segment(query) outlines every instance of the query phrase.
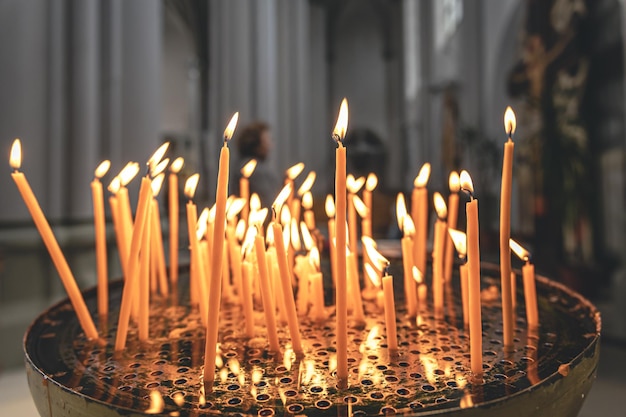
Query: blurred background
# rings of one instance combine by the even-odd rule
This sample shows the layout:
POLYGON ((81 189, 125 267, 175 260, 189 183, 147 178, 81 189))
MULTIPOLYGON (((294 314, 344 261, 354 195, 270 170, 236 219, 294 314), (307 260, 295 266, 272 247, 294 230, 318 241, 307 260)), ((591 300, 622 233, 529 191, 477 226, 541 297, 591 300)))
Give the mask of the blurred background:
MULTIPOLYGON (((626 204, 624 61, 626 12, 623 0, 189 0, 0 0, 0 147, 7 160, 0 182, 0 372, 22 367, 21 337, 31 320, 53 302, 65 296, 58 276, 9 174, 8 155, 13 138, 22 138, 24 170, 83 289, 96 283, 90 184, 99 161, 111 159, 111 173, 103 179, 105 186, 128 161, 145 162, 160 143, 171 141, 171 155, 185 157, 182 179, 194 172, 202 173, 196 200, 203 206, 213 203, 219 149, 223 130, 233 112, 240 111, 240 126, 259 119, 270 125, 274 143, 266 163, 280 175, 298 161, 318 174, 312 191, 320 221, 325 221, 322 203, 333 186, 335 145, 330 136, 342 97, 349 98, 348 170, 358 176, 376 172, 380 182, 374 194, 374 234, 380 239, 398 237, 394 216, 396 193, 409 192, 424 161, 433 164, 428 189, 446 194, 449 171, 467 169, 472 175, 481 212, 481 252, 485 260, 497 260, 500 175, 505 134, 502 115, 509 104, 517 113, 511 235, 530 249, 538 271, 576 289, 596 303, 603 314, 603 342, 621 353, 626 346, 625 220, 626 204)), ((120 276, 117 259, 111 257, 111 276, 120 276)), ((240 166, 237 153, 233 152, 232 171, 240 166)))

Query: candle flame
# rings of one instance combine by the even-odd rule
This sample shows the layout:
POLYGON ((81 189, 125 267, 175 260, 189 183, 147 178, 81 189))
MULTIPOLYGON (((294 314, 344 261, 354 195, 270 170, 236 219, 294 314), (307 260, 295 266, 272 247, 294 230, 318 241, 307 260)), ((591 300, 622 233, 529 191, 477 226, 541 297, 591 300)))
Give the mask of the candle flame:
POLYGON ((284 205, 281 209, 280 214, 280 222, 283 227, 288 226, 291 220, 291 213, 288 206, 284 205))
POLYGON ((113 179, 110 183, 108 187, 107 187, 110 192, 114 194, 117 194, 121 187, 121 182, 119 177, 117 176, 113 178, 113 179))
POLYGON ((257 165, 257 161, 256 159, 252 159, 246 163, 242 168, 240 171, 243 177, 245 178, 249 178, 253 173, 257 165))
POLYGON ((413 266, 411 270, 413 279, 417 284, 421 284, 423 281, 423 274, 419 269, 417 266, 413 266))
POLYGON ((454 193, 458 193, 460 190, 460 179, 459 175, 456 171, 452 171, 449 176, 449 188, 450 192, 454 193))
POLYGON ((10 165, 14 170, 18 170, 20 168, 21 164, 21 143, 19 138, 16 138, 13 143, 11 148, 10 155, 10 165))
POLYGON ((251 212, 252 211, 258 211, 261 207, 261 203, 259 195, 257 193, 253 193, 250 197, 250 201, 249 203, 251 212))
POLYGON ((110 168, 111 164, 110 160, 104 160, 99 164, 94 173, 95 178, 101 179, 108 172, 110 168))
POLYGON ((464 232, 454 229, 448 229, 448 232, 451 238, 457 252, 460 258, 464 258, 467 253, 467 242, 466 235, 464 232))
POLYGON ((315 171, 311 171, 307 176, 298 190, 297 193, 298 196, 301 197, 307 192, 309 192, 313 185, 315 181, 316 177, 316 173, 315 171))
POLYGON ((165 142, 155 151, 148 161, 148 165, 151 172, 152 171, 156 165, 160 163, 168 148, 170 143, 169 142, 165 142))
POLYGON ((208 222, 210 223, 214 223, 216 215, 216 204, 214 203, 208 211, 209 215, 208 216, 208 222))
POLYGON ((335 207, 334 200, 332 195, 328 194, 326 197, 325 202, 325 211, 327 215, 327 217, 331 218, 331 219, 335 217, 336 208, 335 207))
POLYGON ((245 199, 241 198, 234 198, 230 204, 227 208, 226 218, 228 222, 235 220, 236 216, 240 213, 245 205, 245 199))
POLYGON ((261 226, 265 221, 267 217, 269 211, 267 207, 262 209, 258 210, 250 214, 250 222, 255 225, 261 226))
POLYGON ((515 132, 516 128, 516 118, 515 114, 510 106, 508 106, 505 111, 504 116, 504 125, 505 131, 510 138, 515 132))
POLYGON ((471 177, 467 171, 463 170, 460 175, 461 188, 464 190, 470 192, 468 193, 473 193, 474 189, 471 177))
POLYGON ((180 172, 184 165, 184 158, 182 157, 177 157, 172 163, 170 166, 170 171, 175 174, 177 174, 180 172))
POLYGON ((243 219, 239 219, 235 228, 235 236, 240 243, 243 239, 245 234, 246 228, 246 221, 243 219))
POLYGON ((286 170, 286 175, 288 179, 293 181, 296 177, 300 175, 300 174, 303 170, 305 166, 304 162, 300 162, 290 167, 286 170))
POLYGON ((365 183, 365 189, 370 192, 374 190, 378 184, 378 180, 377 176, 373 173, 369 173, 367 177, 367 179, 365 183))
POLYGON ((380 271, 384 270, 384 268, 388 266, 389 262, 375 247, 375 246, 370 243, 371 241, 364 239, 362 239, 363 246, 368 256, 370 263, 380 271))
POLYGON ((154 197, 157 198, 161 190, 165 175, 164 173, 160 173, 152 180, 151 185, 152 192, 154 197))
POLYGON ((365 178, 360 176, 357 180, 352 174, 348 174, 347 178, 346 179, 346 187, 348 192, 354 194, 358 193, 364 184, 365 182, 365 178))
POLYGON ((415 233, 416 232, 414 223, 411 217, 407 215, 404 218, 402 226, 402 230, 404 231, 404 236, 407 237, 412 237, 415 233))
POLYGON ((204 237, 206 233, 208 228, 208 223, 209 211, 206 207, 201 213, 201 215, 198 220, 196 227, 196 239, 199 241, 204 237))
POLYGON ((314 247, 314 242, 310 232, 305 222, 301 221, 300 224, 300 232, 302 237, 302 241, 306 250, 309 251, 314 247))
POLYGON ((152 167, 150 171, 150 174, 153 178, 164 172, 167 167, 169 163, 169 158, 165 158, 157 164, 152 167))
POLYGON ((319 271, 320 263, 320 256, 318 248, 314 245, 310 250, 309 258, 309 262, 312 267, 313 267, 315 271, 319 271))
POLYGON ((236 128, 239 116, 239 112, 235 112, 233 115, 224 131, 223 138, 224 136, 224 143, 226 144, 232 137, 234 133, 235 128, 236 128))
POLYGON ((302 248, 300 237, 298 225, 295 218, 291 218, 289 223, 290 227, 290 241, 292 246, 296 252, 301 250, 301 246, 302 248))
POLYGON ((266 235, 265 239, 267 244, 271 246, 272 245, 273 245, 275 240, 274 237, 274 232, 273 227, 270 227, 266 229, 266 235))
POLYGON ((313 201, 312 192, 308 191, 302 195, 302 207, 307 210, 311 210, 313 206, 313 201))
POLYGON ((139 163, 135 162, 128 162, 124 168, 120 171, 119 176, 122 186, 124 187, 130 183, 135 177, 139 173, 140 169, 139 163))
POLYGON ((282 189, 279 193, 274 202, 272 206, 275 211, 279 211, 289 196, 292 188, 292 184, 288 182, 282 189))
POLYGON ((251 223, 249 227, 247 228, 245 236, 243 241, 241 250, 242 252, 242 256, 245 258, 251 253, 254 247, 254 241, 256 237, 257 233, 257 228, 251 223))
POLYGON ((403 229, 404 219, 407 215, 407 211, 406 204, 404 196, 401 191, 397 196, 396 201, 396 217, 399 229, 402 231, 403 229))
POLYGON ((339 112, 337 120, 335 127, 333 131, 333 139, 338 142, 342 142, 345 137, 347 129, 348 123, 348 103, 346 98, 344 98, 341 103, 339 112))
POLYGON ((382 282, 378 272, 371 264, 367 263, 364 266, 365 271, 366 275, 371 281, 375 287, 379 287, 382 282))
POLYGON ((425 187, 429 179, 430 174, 431 170, 431 165, 427 162, 422 165, 422 166, 418 174, 414 180, 414 187, 418 188, 422 188, 425 187))
POLYGON ((186 180, 184 188, 184 192, 185 196, 192 200, 194 197, 199 180, 200 175, 198 174, 200 173, 196 173, 192 175, 186 180))
POLYGON ((440 220, 444 220, 447 216, 447 207, 444 199, 440 193, 436 191, 433 195, 433 198, 435 210, 440 220))
POLYGON ((149 408, 145 410, 145 414, 159 414, 163 412, 164 408, 164 401, 159 391, 155 390, 150 390, 150 403, 149 408))
POLYGON ((367 218, 368 214, 368 208, 359 196, 355 194, 352 197, 354 205, 355 208, 357 212, 362 219, 367 218))
POLYGON ((521 260, 525 261, 529 261, 530 257, 530 252, 523 248, 519 243, 512 239, 509 239, 509 245, 511 249, 521 260))

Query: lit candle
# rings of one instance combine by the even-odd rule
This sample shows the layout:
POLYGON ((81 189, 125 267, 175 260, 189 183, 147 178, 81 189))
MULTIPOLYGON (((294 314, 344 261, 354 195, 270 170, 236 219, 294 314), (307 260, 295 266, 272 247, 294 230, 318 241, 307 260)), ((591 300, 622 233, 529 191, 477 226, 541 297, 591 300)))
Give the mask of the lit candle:
POLYGON ((501 190, 500 211, 500 263, 501 283, 503 326, 503 340, 505 348, 512 348, 513 344, 514 324, 514 318, 512 304, 510 283, 511 263, 511 252, 509 244, 510 234, 511 186, 512 188, 512 173, 514 144, 512 140, 512 136, 515 131, 516 123, 515 116, 511 108, 507 107, 504 118, 505 130, 508 136, 504 149, 501 190))
POLYGON ((108 171, 110 167, 110 160, 105 160, 99 164, 95 171, 94 178, 91 184, 94 215, 95 248, 97 268, 97 295, 98 315, 102 318, 108 316, 108 283, 107 258, 106 237, 103 188, 100 180, 108 171))
POLYGON ((325 211, 327 215, 328 219, 328 228, 329 248, 329 252, 331 264, 331 273, 333 282, 336 286, 337 273, 336 254, 335 215, 336 211, 334 201, 332 195, 327 195, 325 201, 325 211))
POLYGON ((467 253, 468 275, 469 303, 470 355, 471 369, 476 377, 482 377, 482 332, 481 311, 480 288, 480 262, 479 239, 478 204, 478 200, 473 197, 474 188, 471 179, 467 171, 462 171, 460 177, 462 190, 466 191, 470 196, 470 200, 466 205, 467 231, 467 253))
MULTIPOLYGON (((418 313, 425 312, 427 308, 426 298, 427 296, 427 289, 426 285, 423 281, 423 273, 415 266, 413 266, 412 271, 412 276, 417 285, 417 295, 418 293, 417 300, 418 298, 417 307, 418 313)), ((418 316, 419 319, 419 313, 418 316)))
MULTIPOLYGON (((227 221, 226 233, 228 256, 232 273, 232 279, 240 305, 243 307, 242 290, 243 290, 241 249, 238 244, 236 236, 236 226, 237 216, 243 209, 246 204, 242 198, 237 198, 232 202, 228 208, 226 217, 227 221)), ((244 223, 242 227, 246 227, 244 223)))
MULTIPOLYGON (((373 173, 369 173, 366 180, 364 189, 363 194, 363 201, 367 209, 368 224, 369 228, 367 231, 368 236, 372 236, 372 193, 378 184, 378 180, 377 176, 373 173)), ((363 234, 366 234, 364 231, 363 234)))
POLYGON ((185 183, 184 189, 184 193, 188 200, 186 207, 187 226, 190 254, 190 277, 189 288, 190 304, 194 306, 198 305, 200 294, 199 283, 204 270, 200 267, 201 263, 198 245, 198 240, 196 237, 196 230, 198 227, 197 207, 193 200, 199 180, 199 174, 195 173, 188 177, 185 183))
POLYGON ((313 238, 305 222, 300 222, 300 228, 304 247, 308 254, 306 257, 296 258, 296 265, 294 268, 294 274, 297 266, 301 270, 299 271, 298 290, 298 295, 297 304, 298 314, 303 315, 307 314, 312 295, 310 276, 320 269, 315 267, 315 262, 310 258, 313 256, 312 251, 314 244, 313 238))
POLYGON ((241 177, 239 182, 240 196, 244 201, 244 205, 241 212, 241 216, 247 224, 250 210, 250 206, 249 201, 250 198, 249 181, 250 176, 252 175, 257 165, 256 159, 251 159, 244 165, 240 171, 241 177))
POLYGON ((10 164, 14 171, 11 175, 26 205, 48 251, 60 277, 72 305, 76 313, 82 329, 88 339, 93 340, 98 339, 98 335, 95 325, 86 305, 80 290, 46 218, 24 174, 19 171, 21 163, 21 145, 19 139, 15 139, 11 149, 10 160, 10 164))
POLYGON ((169 276, 170 284, 173 290, 177 289, 178 275, 178 261, 179 239, 179 204, 178 175, 184 164, 184 159, 178 156, 172 163, 170 167, 169 182, 169 232, 170 272, 169 276))
POLYGON ((444 313, 444 272, 443 267, 445 244, 447 236, 447 225, 446 220, 447 212, 447 208, 444 200, 440 193, 436 192, 433 194, 434 205, 437 215, 437 219, 435 223, 434 237, 432 258, 433 266, 433 297, 435 313, 436 317, 442 318, 444 313))
POLYGON ((358 239, 357 236, 357 214, 354 202, 354 198, 363 186, 365 180, 362 176, 356 180, 352 174, 348 174, 346 180, 347 194, 347 207, 349 242, 349 249, 356 252, 358 239))
POLYGON ((310 191, 315 181, 316 177, 316 171, 311 171, 307 176, 300 186, 297 191, 297 203, 292 203, 292 207, 290 205, 292 218, 294 218, 297 224, 301 223, 300 222, 300 213, 302 204, 302 200, 305 194, 310 191))
POLYGON ((414 243, 414 262, 420 271, 426 271, 427 263, 427 249, 428 227, 428 191, 426 187, 430 174, 431 168, 430 163, 424 163, 414 181, 414 188, 412 193, 411 208, 411 214, 415 226, 416 232, 414 243))
POLYGON ((396 217, 399 228, 403 233, 401 244, 404 278, 405 296, 407 307, 407 313, 409 317, 414 317, 418 314, 417 301, 417 290, 415 281, 412 277, 412 269, 414 265, 413 255, 414 257, 413 238, 415 231, 414 224, 410 216, 408 216, 404 195, 402 193, 398 193, 396 201, 396 217))
MULTIPOLYGON (((458 193, 460 189, 460 181, 458 173, 455 171, 451 171, 449 178, 449 187, 450 193, 448 197, 448 207, 447 205, 448 212, 447 221, 448 229, 457 229, 459 198, 458 193)), ((453 255, 454 247, 452 239, 446 235, 445 252, 444 275, 446 283, 450 282, 452 276, 453 264, 453 255)))
POLYGON ((346 133, 348 121, 348 104, 345 97, 341 104, 337 122, 333 134, 333 139, 337 142, 336 157, 335 188, 336 216, 336 262, 337 268, 336 291, 336 339, 338 387, 342 389, 347 388, 348 382, 347 339, 347 284, 346 251, 347 247, 346 236, 346 150, 342 142, 346 133))
POLYGON ((310 250, 309 260, 312 272, 309 277, 311 293, 312 307, 312 318, 316 321, 321 321, 325 319, 324 308, 324 299, 323 276, 319 270, 320 262, 319 250, 314 246, 310 250))
POLYGON ((467 270, 467 264, 465 261, 467 250, 466 235, 464 232, 454 229, 448 229, 448 232, 461 260, 461 263, 459 267, 460 277, 463 318, 464 325, 467 329, 469 325, 469 309, 467 281, 468 277, 467 270))
POLYGON ((143 235, 141 239, 141 250, 139 256, 139 293, 137 298, 139 307, 138 324, 138 336, 140 341, 147 341, 149 336, 149 315, 150 293, 150 280, 149 282, 151 247, 152 238, 150 225, 151 219, 151 200, 147 205, 145 225, 143 228, 143 235))
POLYGON ((305 193, 302 197, 302 206, 305 210, 303 215, 305 223, 310 232, 316 230, 316 225, 315 216, 313 210, 312 211, 313 205, 313 199, 311 191, 305 193))
POLYGON ((366 266, 367 274, 372 280, 378 276, 378 270, 384 274, 381 279, 383 298, 385 322, 387 334, 387 341, 388 349, 392 352, 396 352, 398 348, 396 318, 393 283, 393 277, 388 274, 389 261, 383 256, 371 245, 366 245, 364 249, 368 252, 368 256, 372 263, 366 266), (369 268, 374 264, 377 270, 372 272, 374 268, 369 268))
POLYGON ((291 204, 295 190, 295 186, 294 181, 300 174, 304 169, 305 165, 303 162, 299 162, 288 168, 285 172, 285 177, 284 186, 289 185, 291 190, 291 191, 287 199, 287 204, 291 209, 291 204))
POLYGON ((229 167, 230 154, 227 144, 233 134, 239 115, 237 111, 232 117, 224 133, 224 141, 221 149, 218 170, 218 177, 216 193, 216 207, 212 248, 209 299, 208 320, 205 351, 204 383, 205 393, 212 392, 212 387, 215 376, 215 364, 219 317, 222 274, 222 268, 225 234, 225 214, 228 191, 229 167))
POLYGON ((522 268, 522 274, 524 290, 526 313, 528 327, 533 330, 537 329, 539 325, 538 309, 536 291, 536 287, 534 266, 530 261, 530 253, 515 241, 510 238, 510 248, 515 252, 517 256, 525 262, 525 264, 522 268))
MULTIPOLYGON (((152 184, 153 198, 151 202, 151 224, 152 228, 151 237, 152 245, 151 252, 151 256, 154 260, 154 264, 158 280, 159 293, 163 296, 168 296, 168 290, 167 271, 164 252, 160 212, 157 198, 161 190, 165 175, 163 172, 158 173, 158 167, 153 174, 154 178, 152 184)), ((169 159, 165 159, 162 163, 167 163, 169 159)))
POLYGON ((348 250, 347 257, 347 264, 348 290, 351 295, 353 320, 356 328, 362 328, 365 324, 365 317, 363 307, 360 284, 359 283, 359 277, 357 255, 354 251, 348 250))
POLYGON ((118 250, 118 254, 122 271, 123 278, 125 279, 127 275, 126 269, 127 265, 125 261, 122 257, 122 249, 126 242, 123 242, 124 236, 122 221, 119 215, 119 200, 117 195, 120 189, 121 185, 119 177, 117 175, 111 182, 107 188, 112 194, 109 198, 109 201, 116 239, 116 242, 118 250))
POLYGON ((138 162, 129 162, 120 172, 118 176, 120 180, 120 187, 117 193, 118 203, 118 215, 121 224, 122 240, 122 245, 119 249, 121 262, 125 265, 121 270, 128 272, 128 264, 130 249, 130 243, 133 232, 133 221, 132 212, 127 186, 135 177, 139 172, 140 168, 138 162))
MULTIPOLYGON (((243 290, 242 296, 243 300, 245 323, 245 330, 247 338, 252 338, 254 335, 254 321, 253 312, 252 289, 252 280, 254 275, 253 270, 253 264, 245 256, 242 264, 243 272, 242 270, 243 290)), ((247 249, 246 253, 250 251, 247 249)))

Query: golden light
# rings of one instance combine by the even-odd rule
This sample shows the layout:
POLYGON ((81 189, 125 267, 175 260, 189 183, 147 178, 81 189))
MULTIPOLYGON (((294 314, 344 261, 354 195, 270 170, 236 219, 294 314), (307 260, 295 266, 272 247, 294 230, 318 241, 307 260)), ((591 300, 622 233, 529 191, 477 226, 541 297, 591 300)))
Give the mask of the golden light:
POLYGON ((295 251, 300 251, 302 246, 301 243, 298 224, 297 223, 295 218, 291 218, 290 223, 290 238, 291 244, 295 251))
POLYGON ((277 196, 272 205, 272 208, 277 211, 281 209, 283 205, 289 196, 291 191, 292 185, 291 183, 287 183, 282 189, 277 196))
POLYGON ((312 193, 309 191, 302 195, 302 207, 307 210, 311 210, 313 206, 313 200, 312 193))
POLYGON ((192 175, 186 180, 184 188, 184 192, 185 196, 192 200, 194 197, 199 180, 200 176, 199 173, 196 173, 192 175))
POLYGON ((366 218, 368 215, 368 208, 359 196, 355 194, 352 197, 355 208, 357 212, 361 218, 366 218))
POLYGON ((303 222, 300 222, 300 231, 304 248, 308 251, 312 250, 314 246, 314 242, 310 232, 305 222, 301 221, 303 222))
POLYGON ((320 256, 318 248, 314 246, 310 249, 309 262, 311 266, 315 271, 319 271, 320 263, 320 256))
POLYGON ((286 174, 287 178, 293 181, 303 170, 305 166, 304 162, 300 162, 290 167, 286 170, 286 174))
POLYGON ((416 231, 414 223, 411 217, 407 215, 407 216, 404 217, 402 228, 403 231, 405 236, 408 237, 415 235, 416 231))
POLYGON ((443 197, 439 192, 435 192, 433 195, 433 200, 436 213, 440 220, 444 220, 447 216, 447 208, 446 203, 443 197))
POLYGON ((202 213, 202 214, 206 213, 205 217, 201 215, 197 223, 196 232, 196 238, 199 242, 204 236, 207 231, 208 227, 207 218, 208 220, 208 209, 205 208, 202 213))
POLYGON ((245 259, 249 254, 251 254, 254 248, 254 242, 257 232, 257 228, 251 224, 247 229, 242 245, 241 250, 242 255, 245 259))
POLYGON ((333 196, 329 194, 326 196, 325 203, 325 211, 327 215, 328 218, 334 218, 336 210, 333 197, 333 196))
POLYGON ((347 191, 350 193, 354 194, 358 193, 364 184, 365 182, 365 178, 360 176, 357 180, 352 174, 348 174, 346 179, 346 183, 347 191))
POLYGON ((345 137, 347 129, 348 123, 348 103, 346 98, 344 98, 341 103, 339 112, 337 120, 335 127, 333 131, 333 139, 336 141, 341 142, 345 137))
POLYGON ((301 197, 306 193, 310 191, 314 183, 316 178, 316 174, 315 171, 311 171, 307 176, 298 190, 297 193, 298 196, 301 197))
POLYGON ((210 215, 210 211, 209 208, 205 207, 201 212, 198 218, 197 223, 208 223, 210 215))
POLYGON ((422 188, 425 187, 429 179, 430 174, 431 170, 431 165, 427 162, 422 165, 422 166, 418 174, 414 180, 414 187, 418 188, 422 188))
POLYGON ((253 173, 257 165, 257 161, 256 159, 252 159, 246 163, 241 169, 240 171, 243 177, 245 178, 249 178, 253 173))
POLYGON ((509 245, 511 249, 521 260, 525 261, 529 261, 531 253, 522 247, 519 243, 512 239, 509 239, 509 245))
POLYGON ((150 403, 149 408, 144 411, 147 414, 161 414, 164 409, 164 401, 161 395, 158 390, 150 390, 150 403))
POLYGON ((407 211, 406 204, 404 196, 401 191, 397 196, 396 201, 396 217, 399 229, 402 231, 403 229, 404 219, 407 215, 407 211))
POLYGON ((244 237, 246 229, 246 221, 243 219, 239 219, 235 228, 235 236, 238 241, 242 241, 244 237))
POLYGON ((176 174, 180 172, 184 165, 184 158, 182 157, 177 157, 172 163, 170 167, 171 172, 176 174))
POLYGON ((140 171, 140 165, 136 162, 128 162, 124 168, 120 171, 119 176, 121 182, 121 186, 125 187, 127 185, 131 182, 140 171))
POLYGON ((374 190, 378 184, 378 180, 377 176, 373 173, 369 173, 367 177, 367 179, 365 183, 365 189, 370 192, 374 190))
POLYGON ((504 114, 504 125, 505 131, 510 138, 515 132, 516 128, 516 118, 515 114, 510 106, 507 106, 507 107, 504 114))
POLYGON ((267 217, 269 212, 269 208, 263 208, 254 212, 254 221, 251 222, 258 225, 262 225, 265 221, 267 217))
POLYGON ((368 236, 362 236, 361 240, 364 246, 365 245, 370 246, 374 248, 375 249, 377 248, 377 244, 375 240, 372 238, 368 236))
POLYGON ((95 178, 101 179, 108 172, 110 168, 111 164, 110 160, 104 160, 99 164, 94 173, 95 178))
POLYGON ((151 185, 152 192, 154 197, 157 198, 162 188, 163 180, 164 182, 165 175, 164 173, 160 173, 152 180, 151 185))
POLYGON ((417 266, 413 266, 412 269, 412 276, 414 280, 417 284, 421 284, 423 281, 423 274, 419 269, 417 266))
POLYGON ((459 192, 460 190, 460 179, 459 175, 456 171, 452 171, 449 176, 449 188, 450 192, 455 193, 459 192))
POLYGON ((184 395, 182 392, 178 391, 179 392, 174 393, 172 397, 172 398, 174 402, 177 406, 182 406, 185 402, 184 395))
POLYGON ((153 171, 156 166, 160 163, 167 150, 169 146, 169 142, 165 142, 157 149, 149 159, 148 162, 148 166, 151 172, 152 171, 153 171))
POLYGON ((265 239, 267 244, 269 245, 273 245, 274 243, 274 230, 272 227, 268 227, 266 230, 266 235, 265 239))
POLYGON ((370 280, 373 284, 374 286, 378 287, 381 285, 382 281, 379 273, 371 264, 367 263, 364 266, 365 273, 366 275, 370 280))
POLYGON ((382 272, 389 264, 389 262, 372 244, 368 244, 365 240, 362 239, 363 245, 366 252, 369 260, 372 265, 382 272))
POLYGON ((153 178, 164 172, 167 167, 169 163, 169 158, 165 158, 160 162, 153 167, 150 171, 150 174, 153 178))
POLYGON ((227 210, 226 217, 228 221, 233 221, 236 217, 241 211, 245 205, 245 199, 241 198, 235 198, 228 207, 227 210))
POLYGON ((280 221, 281 225, 285 226, 289 225, 289 224, 291 220, 291 213, 288 206, 283 206, 280 212, 280 221))
POLYGON ((454 229, 448 229, 448 232, 451 238, 459 257, 464 258, 467 253, 467 242, 466 235, 464 232, 454 229))
POLYGON ((239 112, 235 112, 224 131, 223 138, 224 136, 224 141, 226 142, 231 139, 234 133, 234 131, 237 125, 239 114, 239 112))
POLYGON ((256 211, 260 210, 261 206, 260 196, 256 193, 252 193, 250 197, 250 201, 249 203, 251 212, 252 211, 256 211))
POLYGON ((214 223, 216 215, 216 204, 214 203, 208 211, 208 222, 210 223, 214 223))
POLYGON ((116 194, 120 190, 121 186, 121 182, 119 177, 117 176, 113 178, 113 179, 110 183, 107 188, 111 193, 116 194))
POLYGON ((460 174, 460 178, 461 188, 466 191, 473 193, 474 189, 471 177, 467 171, 463 170, 460 174))
POLYGON ((10 155, 10 165, 14 170, 18 170, 20 168, 21 164, 21 143, 19 138, 16 138, 13 143, 11 148, 10 155))

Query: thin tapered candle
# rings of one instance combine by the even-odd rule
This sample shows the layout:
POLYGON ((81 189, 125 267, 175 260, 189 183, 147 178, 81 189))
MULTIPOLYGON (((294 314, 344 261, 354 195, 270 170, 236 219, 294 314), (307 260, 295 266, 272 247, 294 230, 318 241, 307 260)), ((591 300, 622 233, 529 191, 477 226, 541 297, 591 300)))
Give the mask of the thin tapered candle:
POLYGON ((122 258, 122 248, 124 244, 122 241, 124 237, 122 229, 123 226, 119 214, 119 200, 117 194, 120 188, 120 181, 118 177, 115 177, 111 182, 107 188, 112 194, 109 198, 109 202, 116 240, 123 278, 127 276, 126 270, 127 264, 122 258))
POLYGON ((94 178, 91 184, 94 216, 95 249, 96 253, 97 273, 97 297, 98 313, 100 317, 106 317, 108 314, 108 276, 105 215, 104 210, 104 203, 103 188, 100 179, 108 172, 110 165, 110 160, 105 160, 96 168, 94 178))
POLYGON ((377 176, 373 173, 369 173, 365 182, 365 187, 363 193, 363 201, 367 209, 367 217, 369 229, 367 230, 368 236, 372 236, 372 211, 373 207, 372 202, 372 194, 374 190, 378 184, 378 180, 377 176))
POLYGON ((179 186, 178 175, 184 164, 184 159, 181 157, 174 159, 170 168, 169 180, 169 197, 168 201, 169 207, 169 255, 170 269, 169 278, 170 284, 173 290, 177 288, 178 278, 179 232, 179 186))
POLYGON ((10 165, 15 170, 11 175, 26 205, 48 251, 60 277, 72 305, 76 313, 82 329, 88 339, 93 340, 98 339, 98 335, 95 325, 74 277, 45 216, 24 174, 19 171, 21 163, 21 145, 19 139, 15 139, 11 151, 10 165))
MULTIPOLYGON (((450 193, 448 197, 448 203, 447 207, 448 211, 447 222, 448 229, 456 229, 458 217, 459 197, 458 193, 460 189, 460 181, 458 173, 455 171, 451 171, 449 178, 449 187, 450 193)), ((446 283, 450 282, 454 263, 453 260, 454 245, 450 236, 446 236, 445 250, 444 273, 445 281, 446 283)))
POLYGON ((244 206, 241 212, 241 218, 245 221, 247 226, 248 217, 250 212, 250 206, 249 202, 250 198, 249 179, 254 172, 257 165, 256 159, 252 159, 244 165, 240 171, 241 175, 242 175, 239 182, 240 196, 244 201, 244 206))
POLYGON ((432 258, 433 266, 433 297, 435 313, 435 317, 442 317, 444 313, 444 259, 445 243, 447 236, 447 225, 446 220, 447 212, 447 208, 444 200, 440 193, 436 192, 433 194, 434 200, 434 205, 437 215, 437 219, 435 223, 435 229, 432 258))
POLYGON ((416 231, 414 242, 414 262, 420 271, 426 271, 427 261, 428 218, 428 191, 426 187, 430 174, 431 168, 430 163, 424 163, 414 181, 414 186, 411 199, 411 213, 416 231))
POLYGON ((530 253, 514 240, 510 238, 510 247, 517 256, 525 262, 525 264, 522 268, 522 275, 524 291, 527 322, 529 328, 535 332, 539 325, 538 308, 537 302, 535 276, 534 266, 530 261, 530 253))
POLYGON ((469 326, 469 314, 468 289, 467 282, 468 278, 467 263, 465 262, 467 251, 467 238, 465 233, 455 229, 448 229, 448 233, 451 239, 461 261, 459 268, 460 281, 461 287, 461 294, 464 328, 469 326))
POLYGON ((138 333, 140 342, 148 340, 149 334, 149 320, 150 288, 149 281, 150 269, 151 241, 152 237, 151 232, 152 227, 150 227, 151 219, 152 200, 148 205, 146 216, 146 224, 143 229, 143 236, 141 240, 141 251, 139 255, 139 297, 138 295, 139 310, 138 333))
POLYGON ((413 239, 415 232, 414 222, 407 212, 404 196, 402 193, 398 193, 396 200, 396 216, 399 229, 403 232, 403 236, 401 240, 401 246, 404 277, 405 296, 407 307, 407 314, 411 317, 415 317, 418 313, 418 306, 416 282, 412 277, 412 269, 415 265, 414 258, 414 244, 413 239))
POLYGON ((335 217, 336 211, 334 201, 332 195, 328 194, 326 198, 325 203, 325 210, 328 217, 328 228, 329 250, 331 265, 331 269, 332 281, 336 286, 337 275, 336 252, 335 217))

